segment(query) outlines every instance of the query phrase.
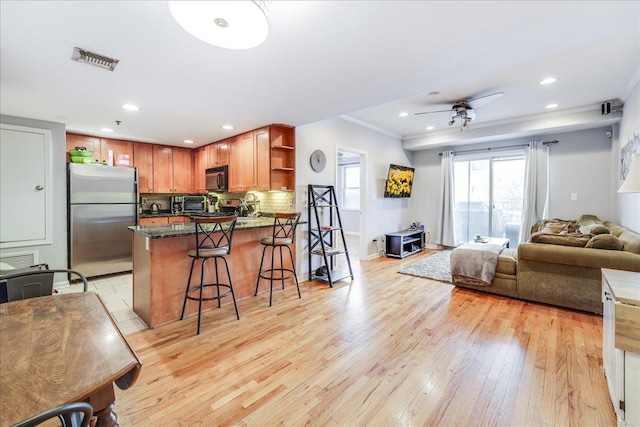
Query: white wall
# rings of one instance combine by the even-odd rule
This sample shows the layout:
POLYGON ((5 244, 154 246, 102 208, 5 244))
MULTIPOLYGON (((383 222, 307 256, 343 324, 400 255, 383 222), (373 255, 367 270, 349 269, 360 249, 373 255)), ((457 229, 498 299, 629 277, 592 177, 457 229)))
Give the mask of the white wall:
POLYGON ((621 148, 625 146, 634 133, 640 135, 640 83, 635 86, 630 95, 625 101, 622 120, 619 127, 618 137, 614 143, 614 147, 612 153, 613 174, 612 179, 613 186, 611 190, 613 194, 613 200, 616 222, 636 232, 640 232, 640 194, 627 193, 618 195, 617 190, 622 184, 620 177, 620 170, 621 148))
MULTIPOLYGON (((51 165, 53 184, 52 205, 52 223, 53 227, 52 244, 48 245, 32 246, 7 249, 2 250, 0 254, 5 255, 23 252, 38 251, 38 261, 42 263, 48 263, 50 268, 67 268, 67 233, 66 172, 66 130, 64 124, 16 117, 4 115, 0 115, 0 123, 51 130, 52 137, 51 158, 51 165)), ((67 279, 61 275, 56 275, 56 282, 67 279)), ((16 224, 16 227, 28 226, 28 224, 16 224)), ((7 201, 3 200, 2 203, 13 202, 18 203, 21 201, 7 201)), ((30 208, 26 205, 25 210, 30 208)))
MULTIPOLYGON (((375 237, 380 242, 384 234, 406 228, 416 219, 411 217, 411 209, 414 199, 383 199, 384 187, 389 164, 411 165, 411 153, 403 150, 399 140, 340 119, 335 118, 302 126, 296 128, 296 207, 303 212, 303 218, 307 221, 307 193, 309 184, 336 185, 336 161, 338 148, 350 149, 363 153, 366 181, 365 205, 361 207, 366 214, 366 220, 361 233, 361 239, 367 242, 366 254, 361 257, 364 259, 375 256, 378 252, 372 241, 375 237), (309 158, 312 152, 317 149, 323 149, 327 158, 327 165, 324 171, 317 173, 310 168, 309 158)), ((298 259, 307 260, 307 229, 306 224, 301 230, 298 241, 298 259)), ((305 261, 299 272, 300 275, 308 274, 308 266, 305 261)))
MULTIPOLYGON (((558 144, 550 144, 550 206, 549 217, 555 217, 572 219, 586 213, 594 214, 605 220, 613 219, 613 210, 611 204, 611 166, 610 157, 612 142, 604 133, 612 128, 603 128, 538 136, 463 147, 446 147, 415 152, 413 157, 416 176, 413 210, 412 216, 424 223, 426 229, 431 231, 430 243, 435 245, 438 220, 438 207, 441 187, 440 164, 440 152, 448 150, 464 150, 525 144, 530 141, 542 141, 559 140, 558 144), (578 200, 574 201, 570 200, 570 193, 577 193, 578 200)), ((537 181, 539 198, 542 198, 546 184, 546 149, 539 143, 537 165, 537 181)), ((538 211, 542 212, 542 205, 538 211)))

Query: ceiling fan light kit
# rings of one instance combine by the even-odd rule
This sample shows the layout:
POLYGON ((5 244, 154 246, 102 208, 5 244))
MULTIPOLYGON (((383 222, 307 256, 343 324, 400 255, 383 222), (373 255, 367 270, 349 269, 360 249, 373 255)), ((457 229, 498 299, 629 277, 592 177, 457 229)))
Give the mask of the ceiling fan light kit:
POLYGON ((451 119, 448 123, 449 126, 453 126, 458 119, 460 122, 461 130, 466 129, 471 121, 475 120, 476 116, 474 109, 484 105, 504 95, 504 92, 497 92, 495 93, 467 100, 463 100, 454 102, 450 110, 443 110, 423 112, 415 113, 415 115, 429 114, 433 113, 450 112, 451 119))

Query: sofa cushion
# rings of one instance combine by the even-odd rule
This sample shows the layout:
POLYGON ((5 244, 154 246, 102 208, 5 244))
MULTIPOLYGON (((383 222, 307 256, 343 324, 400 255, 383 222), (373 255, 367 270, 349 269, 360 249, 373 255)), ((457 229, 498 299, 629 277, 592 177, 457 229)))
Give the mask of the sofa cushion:
POLYGON ((591 234, 595 235, 604 234, 609 234, 610 230, 605 226, 600 224, 591 224, 587 225, 581 225, 579 228, 579 232, 583 234, 591 234))
POLYGON ((614 236, 610 234, 599 234, 601 235, 596 235, 588 241, 585 247, 588 248, 602 249, 613 250, 622 250, 624 245, 621 240, 614 236))
POLYGON ((613 235, 620 239, 624 245, 623 250, 629 252, 640 255, 640 235, 624 227, 614 223, 608 221, 604 223, 610 230, 612 235, 613 235))
POLYGON ((505 248, 507 249, 503 249, 498 258, 496 269, 496 273, 498 273, 515 276, 516 275, 517 255, 517 249, 505 248))
POLYGON ((574 235, 566 234, 549 234, 542 232, 538 232, 531 235, 530 241, 534 243, 541 243, 559 245, 565 246, 584 247, 591 238, 591 235, 573 234, 574 235))

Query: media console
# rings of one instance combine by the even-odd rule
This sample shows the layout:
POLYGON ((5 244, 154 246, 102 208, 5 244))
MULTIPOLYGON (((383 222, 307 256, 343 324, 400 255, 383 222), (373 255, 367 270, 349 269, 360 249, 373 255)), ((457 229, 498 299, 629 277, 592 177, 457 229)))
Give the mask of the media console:
POLYGON ((388 257, 404 258, 419 252, 424 248, 425 240, 425 235, 424 230, 418 229, 414 230, 404 230, 391 233, 385 235, 385 250, 388 257))

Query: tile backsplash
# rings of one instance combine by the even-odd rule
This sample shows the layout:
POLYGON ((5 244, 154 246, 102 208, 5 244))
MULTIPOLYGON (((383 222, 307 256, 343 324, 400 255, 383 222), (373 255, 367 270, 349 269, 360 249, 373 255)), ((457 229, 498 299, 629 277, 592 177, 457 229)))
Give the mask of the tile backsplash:
MULTIPOLYGON (((256 199, 256 211, 262 213, 289 212, 294 211, 295 201, 295 192, 273 191, 267 191, 263 192, 253 191, 248 193, 211 193, 219 198, 219 200, 234 199, 240 199, 244 197, 251 201, 251 196, 245 196, 252 193, 256 199)), ((170 202, 171 195, 161 194, 140 194, 141 210, 149 210, 152 203, 158 203, 162 211, 171 209, 170 202), (141 204, 144 197, 148 203, 141 204)))

